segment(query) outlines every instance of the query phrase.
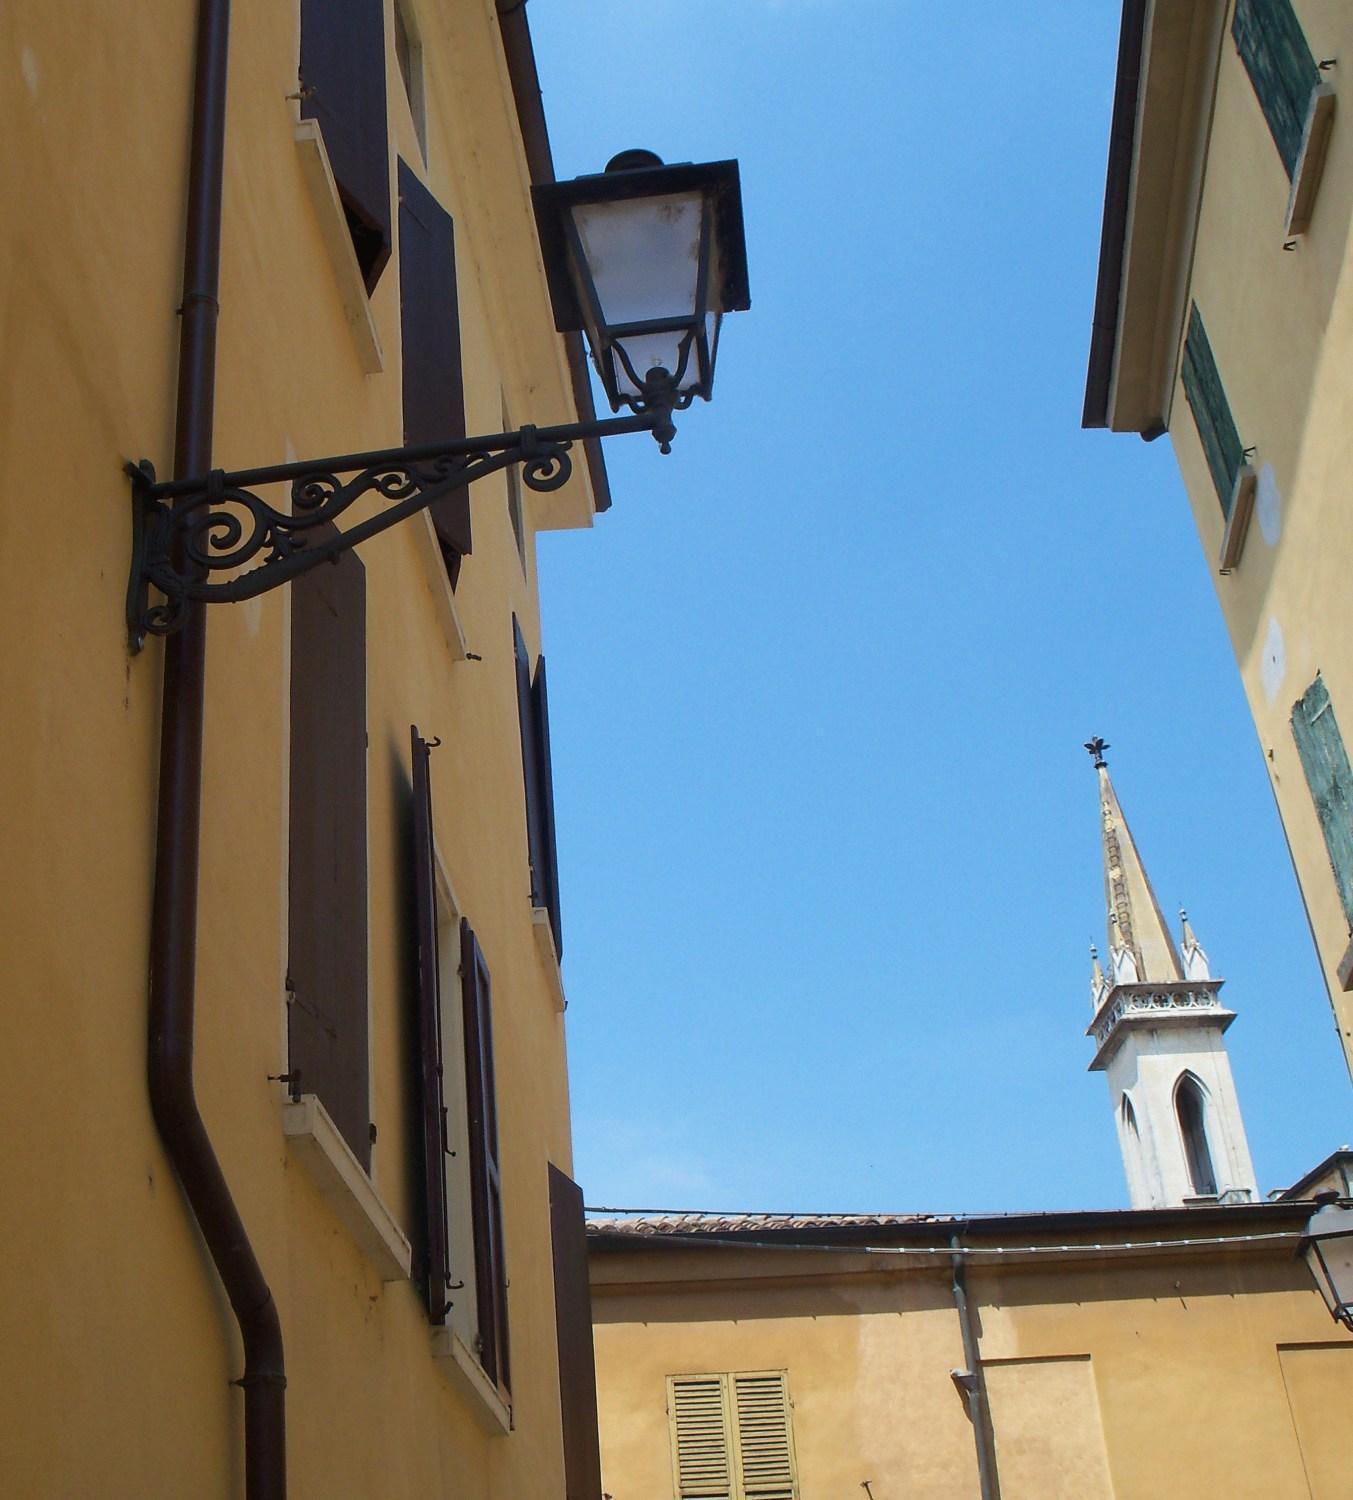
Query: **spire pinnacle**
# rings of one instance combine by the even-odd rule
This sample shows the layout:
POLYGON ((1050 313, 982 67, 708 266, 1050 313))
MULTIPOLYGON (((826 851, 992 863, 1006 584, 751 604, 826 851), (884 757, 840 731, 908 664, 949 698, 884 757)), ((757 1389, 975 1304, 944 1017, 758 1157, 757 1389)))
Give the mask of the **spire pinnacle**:
POLYGON ((1085 747, 1092 757, 1099 779, 1111 980, 1112 984, 1172 982, 1184 979, 1183 968, 1173 940, 1167 928, 1110 779, 1103 752, 1110 746, 1100 737, 1093 738, 1085 747))

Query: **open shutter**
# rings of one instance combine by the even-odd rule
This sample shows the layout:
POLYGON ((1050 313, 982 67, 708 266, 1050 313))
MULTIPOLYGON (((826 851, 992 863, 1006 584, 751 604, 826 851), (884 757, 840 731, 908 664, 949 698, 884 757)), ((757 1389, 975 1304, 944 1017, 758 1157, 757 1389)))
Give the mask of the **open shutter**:
POLYGON ((548 1174, 560 1394, 566 1481, 565 1500, 601 1500, 601 1484, 594 1351, 584 1205, 581 1190, 567 1175, 550 1163, 548 1174))
POLYGON ((1295 174, 1312 95, 1322 78, 1290 0, 1237 0, 1231 31, 1289 179, 1295 174))
POLYGON ((533 879, 533 888, 538 882, 543 898, 536 904, 543 904, 548 910, 557 958, 562 959, 563 954, 551 758, 545 660, 538 659, 532 691, 532 718, 537 766, 539 859, 542 866, 538 880, 533 879))
POLYGON ((318 119, 368 293, 374 289, 391 251, 391 225, 385 59, 384 0, 302 0, 300 58, 303 116, 318 119))
POLYGON ((541 839, 541 802, 540 775, 530 657, 517 618, 513 615, 514 654, 522 756, 531 899, 535 906, 545 906, 545 855, 541 839))
POLYGON ((426 1263, 423 1268, 429 1321, 442 1325, 448 1312, 449 1254, 446 1181, 447 1126, 444 1096, 435 857, 430 772, 430 745, 412 727, 414 885, 418 986, 418 1022, 426 1263))
POLYGON ((364 568, 354 553, 346 553, 336 563, 301 574, 291 584, 291 621, 288 1008, 289 1070, 299 1074, 292 1092, 316 1094, 364 1168, 370 1165, 367 1005, 367 861, 365 592, 364 568))
POLYGON ((676 1500, 736 1500, 730 1453, 730 1413, 728 1408, 726 1376, 710 1375, 673 1377, 669 1380, 668 1403, 672 1440, 676 1500))
POLYGON ((1191 308, 1181 371, 1185 396, 1192 412, 1224 516, 1229 516, 1237 475, 1244 460, 1243 448, 1198 308, 1195 303, 1191 308))
POLYGON ((467 1085, 467 1129, 471 1192, 480 1361, 486 1373, 505 1395, 510 1389, 507 1312, 507 1284, 502 1222, 502 1196, 499 1160, 492 1036, 490 978, 481 948, 467 920, 461 920, 461 956, 467 1085))
POLYGON ((1291 725, 1310 792, 1313 799, 1346 918, 1353 930, 1353 774, 1324 680, 1319 674, 1293 709, 1291 725))
MULTIPOLYGON (((403 160, 398 163, 403 426, 405 444, 419 444, 466 437, 466 423, 453 220, 403 160)), ((430 512, 455 583, 460 558, 471 551, 470 492, 465 485, 433 503, 430 512)))
POLYGON ((797 1494, 790 1428, 787 1383, 783 1372, 738 1374, 732 1377, 741 1488, 744 1500, 796 1500, 797 1494))

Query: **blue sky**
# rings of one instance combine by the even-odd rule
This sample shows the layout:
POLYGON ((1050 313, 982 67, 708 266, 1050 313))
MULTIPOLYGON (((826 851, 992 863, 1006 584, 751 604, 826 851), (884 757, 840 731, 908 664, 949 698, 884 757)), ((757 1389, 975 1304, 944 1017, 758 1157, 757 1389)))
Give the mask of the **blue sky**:
POLYGON ((922 5, 905 0, 535 0, 529 10, 559 176, 598 170, 617 149, 645 145, 670 160, 740 159, 754 307, 726 324, 714 402, 685 414, 670 458, 639 436, 607 448, 615 505, 591 532, 544 535, 539 544, 564 909, 576 1171, 590 1205, 769 1210, 1038 1210, 1127 1204, 1104 1079, 1089 1073, 1087 944, 1104 930, 1095 779, 1081 742, 1103 733, 1117 788, 1165 910, 1186 906, 1239 1015, 1229 1043, 1261 1189, 1285 1185, 1349 1137, 1347 1076, 1240 682, 1168 443, 1079 430, 1120 10, 1117 0, 922 5))

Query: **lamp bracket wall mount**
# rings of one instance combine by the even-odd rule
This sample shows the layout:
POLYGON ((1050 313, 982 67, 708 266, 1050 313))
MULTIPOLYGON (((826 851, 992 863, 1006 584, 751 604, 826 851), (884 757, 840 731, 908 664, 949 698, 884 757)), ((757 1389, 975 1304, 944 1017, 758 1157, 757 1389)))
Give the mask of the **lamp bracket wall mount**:
POLYGON ((236 602, 255 598, 429 507, 439 499, 491 473, 520 463, 524 485, 541 493, 559 490, 570 478, 574 442, 647 430, 666 452, 673 432, 670 406, 657 404, 634 415, 429 444, 331 457, 160 482, 149 460, 125 465, 132 484, 133 549, 126 608, 130 649, 139 652, 148 634, 168 635, 180 628, 188 602, 236 602), (344 530, 331 525, 362 497, 375 494, 389 505, 344 530), (270 484, 287 484, 288 507, 274 505, 255 491, 270 484), (164 603, 151 603, 151 587, 164 595, 164 603))

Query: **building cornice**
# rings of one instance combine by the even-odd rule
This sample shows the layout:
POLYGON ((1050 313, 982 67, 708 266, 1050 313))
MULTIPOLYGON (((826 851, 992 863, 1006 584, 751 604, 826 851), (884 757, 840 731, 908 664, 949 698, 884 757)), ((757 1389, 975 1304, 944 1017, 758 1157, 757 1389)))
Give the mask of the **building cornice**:
POLYGON ((1224 981, 1216 979, 1157 983, 1120 984, 1109 989, 1086 1032, 1096 1042, 1097 1050, 1089 1071, 1103 1071, 1127 1032, 1136 1029, 1198 1024, 1204 1020, 1224 1033, 1236 1016, 1220 1002, 1218 993, 1224 981))

